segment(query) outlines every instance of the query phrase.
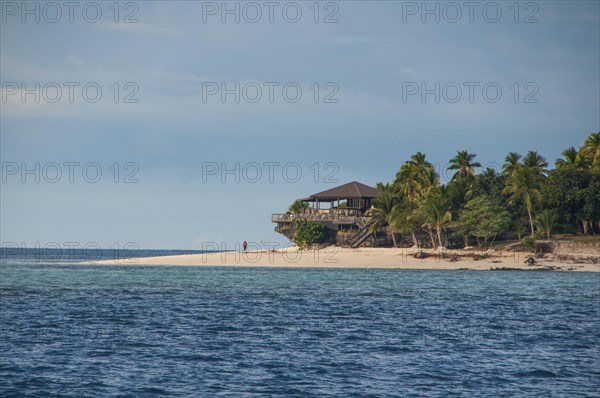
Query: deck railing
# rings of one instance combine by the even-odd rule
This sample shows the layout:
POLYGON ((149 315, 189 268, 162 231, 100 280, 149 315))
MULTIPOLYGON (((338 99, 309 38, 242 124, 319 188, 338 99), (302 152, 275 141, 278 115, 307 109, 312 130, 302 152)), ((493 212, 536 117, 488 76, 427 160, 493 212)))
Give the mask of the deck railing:
POLYGON ((354 216, 358 217, 362 216, 362 212, 357 209, 340 208, 324 209, 320 209, 306 208, 302 214, 326 214, 346 216, 354 216))
POLYGON ((367 221, 366 217, 354 215, 345 215, 342 213, 335 212, 328 214, 309 214, 305 213, 287 214, 272 214, 272 222, 292 222, 298 219, 304 219, 314 221, 322 221, 343 224, 363 224, 367 221))

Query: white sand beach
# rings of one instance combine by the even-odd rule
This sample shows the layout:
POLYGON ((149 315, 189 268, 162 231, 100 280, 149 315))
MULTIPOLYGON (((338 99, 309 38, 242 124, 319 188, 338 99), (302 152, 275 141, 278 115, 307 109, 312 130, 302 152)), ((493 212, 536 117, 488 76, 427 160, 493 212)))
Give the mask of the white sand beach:
POLYGON ((228 252, 167 256, 100 261, 95 264, 154 265, 189 266, 292 267, 398 269, 482 270, 503 269, 571 271, 600 272, 600 260, 594 264, 589 260, 596 256, 574 256, 568 260, 560 259, 555 256, 537 259, 535 265, 528 265, 525 261, 532 254, 521 252, 510 252, 471 250, 448 250, 440 251, 426 250, 422 251, 427 258, 414 258, 420 250, 409 248, 361 248, 355 249, 330 246, 325 248, 300 250, 295 247, 284 249, 265 251, 228 252))

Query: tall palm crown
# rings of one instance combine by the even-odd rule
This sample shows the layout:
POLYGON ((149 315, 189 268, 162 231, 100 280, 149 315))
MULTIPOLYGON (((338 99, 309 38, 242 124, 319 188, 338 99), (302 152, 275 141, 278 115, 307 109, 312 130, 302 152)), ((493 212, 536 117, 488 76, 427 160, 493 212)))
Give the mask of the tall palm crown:
POLYGON ((540 156, 537 151, 529 151, 523 159, 523 166, 527 167, 533 170, 535 175, 542 176, 546 174, 548 164, 544 157, 540 156))
POLYGON ((393 186, 389 183, 378 182, 375 187, 379 192, 389 191, 393 192, 393 186))
POLYGON ((404 197, 411 201, 415 201, 419 199, 433 186, 437 185, 438 181, 438 177, 432 164, 427 161, 423 153, 417 151, 410 159, 401 166, 400 170, 397 174, 393 184, 397 192, 401 193, 404 197))
POLYGON ((464 150, 458 152, 456 156, 450 160, 450 165, 447 170, 457 170, 452 179, 454 180, 458 178, 469 178, 474 177, 475 173, 475 168, 482 166, 479 162, 474 162, 474 158, 476 157, 476 154, 471 154, 464 150))
POLYGON ((594 168, 600 168, 600 132, 590 134, 586 139, 582 147, 582 153, 585 158, 591 163, 594 168))
POLYGON ((495 177, 497 174, 495 169, 490 167, 488 167, 481 173, 482 177, 489 178, 495 177))
POLYGON ((576 168, 582 167, 584 163, 582 155, 579 151, 574 148, 576 147, 571 147, 562 152, 563 158, 557 159, 555 163, 555 167, 559 169, 566 167, 578 167, 576 168))
POLYGON ((503 174, 509 176, 513 175, 518 168, 522 165, 521 160, 522 156, 515 152, 510 152, 505 158, 505 162, 503 166, 503 174))

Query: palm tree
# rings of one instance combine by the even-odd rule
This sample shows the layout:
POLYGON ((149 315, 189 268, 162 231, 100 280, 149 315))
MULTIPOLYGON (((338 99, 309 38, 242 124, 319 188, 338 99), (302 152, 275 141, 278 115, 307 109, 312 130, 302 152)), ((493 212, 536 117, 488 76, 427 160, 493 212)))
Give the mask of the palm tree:
POLYGON ((291 214, 296 214, 303 213, 305 209, 309 208, 308 207, 308 203, 300 201, 301 200, 296 200, 289 206, 288 213, 291 214))
POLYGON ((454 170, 458 171, 453 176, 452 180, 459 178, 467 178, 469 179, 475 176, 475 168, 481 167, 481 163, 473 161, 477 154, 471 154, 464 150, 458 152, 456 156, 450 160, 450 165, 447 170, 454 170))
POLYGON ((386 191, 391 191, 393 190, 393 186, 389 183, 378 182, 375 187, 377 190, 381 192, 386 191))
POLYGON ((537 151, 529 151, 523 159, 523 166, 533 169, 535 175, 540 177, 546 174, 547 170, 548 163, 546 162, 545 158, 538 154, 537 151))
POLYGON ((582 154, 585 159, 589 161, 592 167, 600 169, 600 132, 596 133, 592 133, 586 138, 582 147, 582 154))
POLYGON ((486 178, 492 178, 496 176, 497 174, 496 170, 494 168, 488 167, 482 171, 479 175, 486 178))
POLYGON ((402 234, 410 234, 413 242, 413 246, 417 247, 419 244, 416 235, 416 230, 423 225, 422 215, 418 208, 417 203, 405 201, 396 207, 393 215, 392 216, 392 225, 394 230, 402 234))
POLYGON ((575 147, 571 147, 562 152, 563 159, 557 159, 554 166, 558 169, 566 167, 572 167, 577 168, 582 167, 583 163, 583 157, 580 151, 576 150, 575 147))
POLYGON ((518 220, 514 220, 513 226, 518 239, 520 241, 526 229, 524 220, 520 219, 516 219, 518 220))
POLYGON ((550 239, 551 231, 554 226, 556 216, 556 212, 546 209, 538 214, 536 218, 536 223, 540 231, 545 235, 547 239, 550 239))
POLYGON ((413 155, 407 163, 414 167, 418 174, 428 173, 430 170, 433 171, 432 165, 426 159, 426 155, 421 152, 418 152, 413 155))
POLYGON ((417 151, 410 159, 401 166, 400 170, 396 175, 393 185, 396 191, 405 198, 410 201, 418 201, 432 187, 438 184, 438 177, 432 164, 427 161, 423 153, 417 151))
POLYGON ((459 212, 473 196, 475 192, 475 179, 467 178, 460 178, 447 184, 446 195, 449 201, 453 217, 457 217, 459 212))
POLYGON ((373 200, 372 206, 368 211, 368 215, 371 220, 371 231, 375 231, 379 228, 385 227, 388 234, 392 239, 394 247, 398 247, 394 235, 394 227, 395 221, 398 217, 399 205, 394 193, 390 189, 381 191, 373 200))
POLYGON ((532 212, 534 201, 541 202, 541 194, 539 188, 539 179, 536 174, 535 170, 529 167, 519 167, 508 180, 507 184, 503 190, 503 193, 510 195, 507 203, 511 204, 519 200, 523 200, 527 210, 532 235, 535 233, 532 212))
POLYGON ((435 230, 437 235, 437 243, 441 247, 443 245, 441 237, 443 227, 453 219, 450 210, 450 202, 447 198, 446 193, 442 187, 437 187, 434 189, 430 190, 423 200, 421 207, 425 220, 425 225, 429 230, 434 248, 436 247, 436 243, 430 231, 435 230))
POLYGON ((505 162, 503 166, 503 174, 507 176, 512 176, 518 168, 522 166, 521 160, 522 156, 515 152, 510 152, 505 158, 505 162))

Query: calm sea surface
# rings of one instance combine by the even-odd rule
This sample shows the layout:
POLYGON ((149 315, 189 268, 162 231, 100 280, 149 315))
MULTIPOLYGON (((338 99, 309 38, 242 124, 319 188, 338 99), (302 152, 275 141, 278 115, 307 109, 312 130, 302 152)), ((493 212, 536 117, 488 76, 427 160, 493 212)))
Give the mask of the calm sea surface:
POLYGON ((4 263, 0 268, 0 397, 148 397, 271 396, 362 397, 392 396, 421 397, 568 397, 600 395, 600 274, 579 273, 302 269, 159 267, 4 263))

